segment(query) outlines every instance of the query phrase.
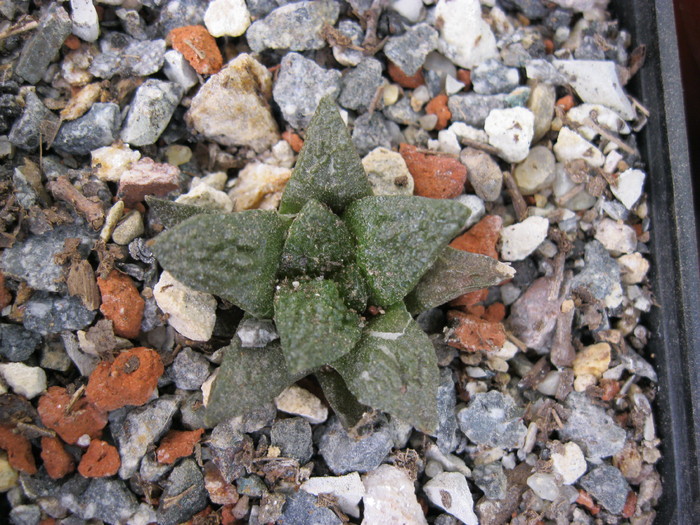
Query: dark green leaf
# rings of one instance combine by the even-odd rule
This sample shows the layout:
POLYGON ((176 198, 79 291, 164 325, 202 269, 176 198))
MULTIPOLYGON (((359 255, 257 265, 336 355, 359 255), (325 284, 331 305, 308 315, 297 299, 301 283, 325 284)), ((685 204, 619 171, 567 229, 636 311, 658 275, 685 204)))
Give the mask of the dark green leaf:
POLYGON ((359 316, 348 310, 340 297, 336 284, 331 281, 314 281, 280 285, 275 298, 275 321, 280 337, 285 358, 290 371, 296 373, 318 367, 337 359, 351 350, 359 339, 361 331, 359 316))
POLYGON ((491 257, 455 249, 448 246, 440 255, 435 263, 422 278, 414 290, 406 297, 405 302, 409 311, 414 314, 443 304, 465 293, 477 290, 497 284, 514 276, 514 271, 509 265, 501 263, 491 257))
POLYGON ((291 225, 283 250, 280 269, 280 274, 284 276, 293 276, 302 275, 313 276, 326 274, 340 269, 352 254, 354 250, 354 242, 350 233, 344 223, 326 206, 311 198, 304 206, 291 225))
POLYGON ((346 305, 351 309, 361 313, 366 309, 368 298, 368 292, 367 285, 363 276, 357 265, 350 263, 345 266, 337 273, 333 274, 332 278, 338 286, 338 290, 346 305))
POLYGON ((171 228, 191 217, 201 214, 206 213, 210 214, 215 213, 221 213, 215 211, 197 206, 177 203, 175 202, 150 196, 146 196, 146 201, 157 220, 167 228, 171 228))
POLYGON ((277 271, 284 241, 286 225, 275 211, 252 210, 229 214, 203 214, 190 218, 158 236, 152 250, 161 265, 183 283, 197 290, 215 294, 235 304, 256 317, 271 317, 273 313, 273 301, 277 271))
POLYGON ((326 204, 337 213, 341 212, 348 204, 357 199, 372 194, 371 186, 349 134, 332 97, 326 96, 320 102, 307 130, 304 145, 299 155, 291 177, 285 188, 279 209, 281 213, 297 213, 309 199, 315 199, 326 204))
POLYGON ((435 431, 438 423, 437 412, 437 394, 439 383, 439 371, 434 348, 430 340, 406 310, 403 304, 399 303, 387 309, 386 313, 372 320, 365 328, 361 339, 354 350, 331 365, 340 373, 349 389, 360 402, 389 413, 410 423, 420 430, 430 433, 435 431))
POLYGON ((361 421, 363 416, 370 409, 361 404, 353 394, 348 389, 342 377, 334 370, 329 367, 325 367, 315 374, 320 384, 326 399, 338 417, 344 428, 351 429, 361 421))
POLYGON ((222 421, 248 412, 272 400, 296 380, 287 369, 279 341, 272 342, 264 348, 241 348, 239 339, 235 337, 231 344, 225 349, 223 360, 216 378, 213 382, 205 414, 206 425, 213 426, 222 421))
POLYGON ((370 289, 370 297, 373 305, 388 306, 400 300, 414 288, 422 276, 433 264, 444 247, 464 225, 468 215, 468 209, 457 201, 410 196, 373 196, 361 199, 350 205, 344 216, 347 225, 356 238, 358 245, 356 260, 364 274, 370 289))

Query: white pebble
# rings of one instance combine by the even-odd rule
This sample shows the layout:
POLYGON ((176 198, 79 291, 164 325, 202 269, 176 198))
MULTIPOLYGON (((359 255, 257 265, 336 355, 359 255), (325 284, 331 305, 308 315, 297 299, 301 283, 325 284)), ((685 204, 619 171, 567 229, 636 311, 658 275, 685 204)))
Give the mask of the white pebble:
POLYGON ((540 473, 535 473, 528 478, 526 482, 527 484, 537 496, 545 500, 551 501, 555 501, 559 495, 559 485, 556 480, 556 479, 552 474, 540 473))
POLYGON ((70 0, 71 8, 72 32, 74 35, 87 42, 93 42, 97 40, 99 36, 99 21, 97 13, 92 0, 70 0))
POLYGON ((602 243, 605 248, 614 256, 631 253, 635 251, 637 244, 636 234, 633 228, 621 222, 618 222, 608 218, 604 218, 596 227, 595 239, 602 243))
POLYGON ((228 36, 236 37, 242 35, 250 25, 251 21, 250 14, 244 0, 213 0, 209 5, 204 16, 204 24, 211 35, 215 37, 228 36))
POLYGON ((622 281, 625 284, 631 285, 640 283, 644 278, 649 270, 650 265, 648 260, 641 255, 638 251, 634 253, 620 256, 617 261, 621 271, 622 281))
POLYGON ((620 174, 617 180, 617 185, 611 185, 610 189, 614 196, 630 211, 641 196, 645 178, 645 173, 638 169, 629 169, 620 174))
POLYGON ((439 51, 459 67, 471 69, 489 58, 494 58, 498 56, 498 50, 495 37, 488 23, 482 19, 481 5, 479 0, 439 0, 435 9, 435 25, 440 29, 440 37, 438 43, 439 51))
POLYGON ((479 196, 471 194, 463 194, 454 199, 464 205, 470 212, 470 214, 465 225, 463 226, 462 231, 469 229, 479 221, 485 214, 485 205, 483 200, 479 196))
POLYGON ((199 78, 196 72, 189 63, 179 51, 173 49, 166 52, 164 56, 163 72, 170 81, 179 84, 185 92, 198 83, 199 78))
POLYGON ((118 144, 118 145, 102 147, 91 152, 91 166, 96 176, 101 180, 107 182, 119 182, 122 175, 127 170, 136 162, 140 159, 141 155, 139 151, 130 149, 128 144, 118 144))
POLYGON ((599 167, 603 166, 605 159, 604 155, 598 148, 568 127, 564 126, 560 131, 556 143, 553 148, 553 150, 558 161, 563 163, 569 161, 581 159, 585 160, 588 164, 594 167, 599 167))
POLYGON ((183 204, 198 206, 210 210, 228 212, 233 212, 233 202, 227 193, 215 189, 207 184, 199 184, 190 190, 189 192, 178 197, 175 202, 183 204))
POLYGON ((438 132, 438 137, 439 147, 440 151, 446 153, 454 155, 459 155, 461 150, 461 146, 455 133, 449 129, 445 129, 438 132))
POLYGON ((578 133, 588 140, 593 140, 599 133, 591 128, 584 125, 584 121, 589 118, 603 128, 606 128, 614 133, 629 134, 631 130, 625 121, 614 111, 606 107, 599 104, 589 104, 585 103, 574 107, 569 110, 566 115, 569 120, 580 125, 577 129, 578 133))
POLYGON ((328 414, 328 410, 319 399, 311 393, 304 389, 295 385, 291 385, 276 397, 274 401, 277 409, 283 412, 303 417, 313 424, 317 424, 326 421, 328 414))
POLYGON ((484 144, 488 144, 488 136, 485 131, 468 125, 462 122, 454 122, 448 129, 454 132, 458 139, 463 143, 466 141, 472 141, 484 144))
POLYGON ((548 220, 542 217, 532 216, 519 223, 503 228, 501 232, 501 256, 503 261, 516 261, 523 260, 536 250, 539 245, 544 241, 547 235, 549 224, 548 220))
POLYGON ((28 399, 32 399, 42 392, 46 390, 47 386, 46 374, 42 368, 28 366, 22 363, 6 363, 0 365, 0 374, 8 385, 16 394, 24 396, 28 399))
POLYGON ((398 13, 412 23, 416 23, 422 18, 424 11, 423 0, 391 0, 390 8, 398 13))
POLYGON ((563 445, 561 453, 553 453, 551 457, 553 470, 557 475, 561 476, 563 484, 570 485, 576 482, 587 470, 587 464, 583 453, 579 446, 574 442, 570 442, 563 445))
POLYGON ((413 482, 403 470, 387 464, 383 464, 365 475, 363 481, 365 488, 363 525, 383 525, 391 523, 400 523, 404 525, 427 525, 427 521, 417 500, 413 482))
POLYGON ((455 78, 447 74, 445 81, 445 89, 447 96, 452 95, 457 93, 462 90, 466 85, 455 78))
POLYGON ((526 159, 514 167, 513 176, 517 184, 523 195, 532 195, 551 186, 555 178, 555 160, 554 156, 549 149, 543 146, 536 146, 530 150, 526 159))
POLYGON ((362 164, 371 184, 374 195, 413 195, 414 187, 414 180, 401 154, 382 147, 378 147, 373 150, 362 159, 362 164))
POLYGON ((449 513, 457 518, 467 525, 478 525, 479 522, 474 510, 473 498, 466 479, 463 475, 458 473, 444 472, 436 476, 424 485, 423 489, 429 499, 433 504, 449 513))
POLYGON ((484 124, 484 129, 488 135, 490 144, 499 150, 499 156, 508 162, 520 162, 527 157, 534 132, 534 115, 530 110, 520 107, 503 109, 495 109, 490 112, 484 124))
POLYGON ((343 476, 312 477, 302 484, 300 488, 308 493, 316 495, 323 494, 331 494, 337 498, 338 505, 343 512, 353 517, 358 518, 360 513, 358 504, 365 494, 365 489, 358 472, 353 472, 343 476))

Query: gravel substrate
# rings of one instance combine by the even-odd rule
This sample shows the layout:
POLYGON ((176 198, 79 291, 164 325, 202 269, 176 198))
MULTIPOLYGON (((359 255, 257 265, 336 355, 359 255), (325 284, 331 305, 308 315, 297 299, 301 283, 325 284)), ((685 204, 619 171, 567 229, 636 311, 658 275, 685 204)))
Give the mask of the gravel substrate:
POLYGON ((662 487, 656 466, 661 456, 652 411, 657 388, 644 317, 655 306, 648 280, 649 222, 644 169, 635 141, 649 114, 643 105, 625 93, 624 86, 644 63, 644 49, 606 13, 607 0, 332 0, 289 2, 282 0, 73 0, 69 3, 10 1, 0 3, 0 298, 0 482, 12 524, 150 523, 411 524, 652 524, 662 487), (208 428, 204 421, 205 402, 224 349, 237 336, 248 347, 263 346, 278 337, 273 321, 247 318, 230 302, 185 286, 159 267, 149 244, 165 228, 145 199, 149 194, 222 212, 277 208, 318 101, 329 94, 337 100, 375 194, 456 199, 472 212, 452 247, 511 263, 516 277, 489 289, 470 293, 416 317, 434 344, 440 370, 437 433, 427 436, 397 418, 372 410, 350 434, 329 407, 316 380, 304 379, 255 411, 208 428))

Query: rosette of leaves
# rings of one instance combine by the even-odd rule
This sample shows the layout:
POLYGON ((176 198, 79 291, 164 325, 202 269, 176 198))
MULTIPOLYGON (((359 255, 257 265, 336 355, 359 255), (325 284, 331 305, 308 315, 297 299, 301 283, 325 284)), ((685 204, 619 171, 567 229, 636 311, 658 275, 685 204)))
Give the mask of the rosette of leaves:
POLYGON ((434 346, 412 316, 468 292, 495 284, 512 276, 511 268, 491 258, 448 248, 449 241, 463 229, 469 212, 460 202, 411 196, 375 196, 333 99, 323 98, 309 126, 304 145, 282 197, 279 211, 250 210, 233 213, 216 213, 153 198, 148 203, 168 229, 157 237, 152 250, 163 268, 190 287, 219 296, 244 310, 251 317, 274 320, 280 338, 261 348, 245 348, 237 336, 227 348, 207 402, 206 419, 210 425, 251 410, 274 399, 285 388, 309 374, 315 374, 328 401, 346 427, 352 427, 369 408, 389 413, 428 433, 436 432, 439 373, 434 346))

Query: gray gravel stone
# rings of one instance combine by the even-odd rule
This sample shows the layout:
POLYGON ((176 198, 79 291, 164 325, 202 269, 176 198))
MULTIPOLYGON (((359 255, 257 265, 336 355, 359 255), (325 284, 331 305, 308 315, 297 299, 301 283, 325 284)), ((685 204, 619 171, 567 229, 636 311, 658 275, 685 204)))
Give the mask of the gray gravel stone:
POLYGON ((472 470, 474 482, 484 493, 486 498, 490 499, 501 500, 506 497, 507 481, 502 464, 498 461, 482 465, 476 465, 472 470))
POLYGON ((384 115, 389 119, 399 124, 406 125, 413 125, 417 126, 420 118, 425 113, 414 111, 411 105, 409 97, 403 97, 394 104, 383 109, 384 115))
POLYGON ((367 111, 378 89, 383 84, 382 70, 382 66, 380 62, 373 58, 366 58, 354 68, 346 72, 341 81, 341 90, 338 99, 338 103, 344 108, 362 112, 367 111))
POLYGON ((138 502, 136 498, 123 481, 115 479, 103 478, 92 479, 84 494, 80 496, 80 507, 77 513, 84 519, 98 519, 110 524, 124 523, 138 508, 138 502))
POLYGON ((121 132, 122 140, 132 145, 141 146, 152 144, 156 142, 167 126, 183 94, 183 90, 181 86, 175 83, 153 79, 149 79, 137 89, 128 114, 121 132))
POLYGON ((95 57, 89 67, 89 72, 99 78, 104 78, 108 79, 114 76, 147 76, 157 72, 163 65, 166 48, 165 40, 160 39, 152 40, 136 40, 129 36, 122 33, 111 33, 100 41, 100 46, 102 53, 95 57))
POLYGON ((237 329, 236 334, 239 338, 241 342, 241 346, 245 348, 263 348, 269 343, 279 338, 279 334, 277 332, 273 321, 268 319, 257 319, 250 317, 242 320, 237 329))
POLYGON ((156 482, 172 470, 174 464, 165 464, 158 462, 154 453, 148 453, 142 458, 139 469, 139 475, 142 480, 148 482, 156 482))
POLYGON ((329 508, 317 505, 317 497, 303 490, 299 490, 288 497, 284 506, 283 513, 278 522, 285 525, 306 525, 310 524, 319 525, 342 525, 343 521, 329 508))
POLYGON ((492 202, 496 200, 500 197, 503 183, 503 174, 497 162, 488 153, 469 147, 461 151, 460 160, 467 168, 469 181, 473 187, 476 194, 485 201, 492 202))
POLYGON ((438 389, 437 405, 438 411, 438 427, 436 435, 438 448, 445 454, 453 452, 457 447, 459 443, 459 437, 457 433, 458 426, 455 412, 456 400, 456 395, 454 382, 450 368, 440 368, 440 381, 438 389))
POLYGON ((457 417, 461 429, 470 440, 480 445, 510 449, 515 448, 521 445, 527 431, 522 419, 523 409, 517 406, 512 397, 497 391, 475 394, 467 407, 459 411, 457 417))
POLYGON ((273 98, 279 106, 285 120, 293 127, 297 129, 303 129, 307 127, 320 100, 326 95, 336 95, 340 89, 340 72, 336 70, 325 70, 313 61, 297 53, 287 53, 281 62, 278 78, 273 87, 273 98))
POLYGON ((613 466, 604 464, 595 468, 581 479, 579 485, 589 493, 607 510, 613 514, 620 514, 625 506, 628 494, 631 490, 629 485, 620 471, 613 466))
POLYGON ((236 480, 236 486, 237 492, 241 495, 245 495, 251 497, 259 497, 268 492, 267 487, 262 479, 258 476, 254 474, 249 475, 251 476, 241 477, 236 480))
POLYGON ((458 94, 450 96, 448 100, 448 107, 452 114, 452 122, 463 122, 468 125, 483 128, 485 121, 489 114, 494 109, 503 109, 507 107, 506 100, 506 95, 501 94, 493 95, 482 95, 470 92, 465 94, 458 94))
MULTIPOLYGON (((357 66, 365 57, 362 51, 338 45, 333 47, 333 54, 337 61, 343 65, 348 66, 357 66)), ((360 46, 364 37, 364 33, 360 24, 352 20, 345 19, 340 21, 337 28, 340 34, 350 39, 351 44, 355 46, 360 46)))
POLYGON ((173 469, 165 485, 158 510, 158 524, 163 525, 175 525, 186 521, 206 506, 208 499, 208 493, 204 485, 204 478, 200 469, 194 459, 188 457, 173 469))
POLYGON ((177 388, 185 390, 198 390, 202 384, 210 375, 210 369, 208 360, 201 354, 196 352, 188 346, 178 353, 168 371, 168 375, 173 381, 177 388))
POLYGON ((25 305, 24 317, 23 321, 25 328, 44 335, 66 331, 80 330, 91 324, 97 312, 86 309, 79 297, 69 297, 59 296, 42 291, 35 293, 25 305))
POLYGON ((507 93, 519 86, 519 74, 517 68, 510 68, 505 66, 496 59, 489 59, 473 69, 471 79, 474 92, 481 94, 490 95, 501 93, 507 93))
POLYGON ((268 14, 276 8, 286 4, 291 3, 292 0, 246 0, 246 4, 250 14, 257 18, 261 18, 268 14))
POLYGON ((20 57, 13 72, 32 84, 36 84, 43 76, 65 40, 71 32, 72 22, 66 10, 58 4, 53 4, 46 11, 41 20, 38 28, 33 31, 30 38, 23 46, 20 57))
POLYGON ((608 457, 618 453, 623 449, 627 433, 601 408, 593 404, 585 393, 571 392, 565 402, 565 406, 571 410, 569 417, 564 426, 559 432, 560 439, 564 441, 568 440, 573 441, 581 447, 587 457, 595 459, 608 457))
POLYGON ((157 26, 162 37, 166 37, 169 32, 174 28, 193 25, 203 25, 204 21, 204 15, 209 4, 209 0, 168 0, 160 11, 157 26))
POLYGON ((245 474, 245 467, 237 456, 245 447, 252 446, 252 440, 235 429, 231 422, 227 421, 219 424, 214 428, 208 441, 208 447, 214 463, 219 470, 224 479, 229 482, 245 474))
POLYGON ((204 417, 206 410, 206 408, 203 403, 202 391, 191 392, 191 394, 183 399, 180 410, 181 412, 180 416, 183 426, 189 430, 193 430, 201 428, 207 428, 204 422, 204 417))
POLYGON ((118 105, 114 103, 95 103, 86 114, 75 120, 63 123, 53 143, 52 147, 60 151, 78 155, 85 155, 100 147, 111 145, 117 137, 121 120, 120 110, 118 105))
POLYGON ((339 14, 339 3, 331 0, 321 0, 319 1, 303 1, 285 5, 276 9, 264 18, 251 24, 246 33, 248 43, 253 52, 260 52, 266 49, 286 49, 297 51, 316 49, 320 49, 326 45, 321 33, 323 28, 326 24, 334 26, 339 14))
POLYGON ((33 91, 29 91, 25 96, 25 106, 21 116, 16 120, 9 133, 8 139, 12 144, 21 149, 32 151, 39 147, 40 139, 45 143, 47 135, 58 126, 59 118, 45 106, 39 98, 33 91))
POLYGON ((4 324, 0 324, 0 354, 9 361, 18 362, 28 359, 34 352, 36 348, 42 341, 42 337, 37 333, 27 330, 20 325, 4 324))
POLYGON ((344 430, 337 418, 333 417, 321 436, 318 443, 319 451, 334 474, 339 475, 354 471, 361 472, 368 472, 379 466, 391 449, 393 442, 391 434, 387 428, 383 427, 356 440, 344 430))
POLYGON ((126 409, 121 409, 111 412, 109 417, 111 432, 117 443, 121 459, 119 474, 122 479, 128 479, 137 471, 142 457, 146 454, 148 448, 156 443, 170 427, 172 419, 177 411, 180 400, 174 396, 163 396, 144 405, 130 410, 126 409))
POLYGON ((388 126, 388 123, 381 113, 375 112, 371 114, 365 113, 356 119, 354 125, 352 133, 352 140, 360 156, 363 157, 376 148, 381 146, 390 150, 392 146, 391 137, 391 132, 388 126))
POLYGON ((574 290, 582 286, 592 293, 595 298, 604 301, 609 297, 612 299, 617 295, 621 295, 620 272, 620 268, 616 261, 599 241, 594 240, 586 244, 584 258, 585 262, 584 269, 571 280, 571 289, 574 290))
POLYGON ((271 445, 279 447, 283 456, 294 458, 302 465, 309 461, 313 455, 312 436, 311 426, 304 418, 298 417, 279 420, 273 423, 271 430, 271 445))
POLYGON ((18 505, 11 509, 9 516, 9 520, 12 525, 37 525, 41 517, 41 510, 38 505, 18 505))
POLYGON ((394 37, 389 37, 383 49, 386 56, 390 60, 400 68, 406 75, 411 76, 417 73, 423 65, 428 54, 437 48, 438 38, 438 32, 428 24, 421 23, 409 28, 404 34, 394 37))

